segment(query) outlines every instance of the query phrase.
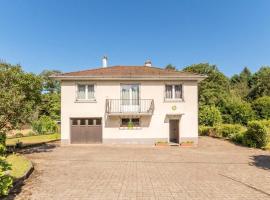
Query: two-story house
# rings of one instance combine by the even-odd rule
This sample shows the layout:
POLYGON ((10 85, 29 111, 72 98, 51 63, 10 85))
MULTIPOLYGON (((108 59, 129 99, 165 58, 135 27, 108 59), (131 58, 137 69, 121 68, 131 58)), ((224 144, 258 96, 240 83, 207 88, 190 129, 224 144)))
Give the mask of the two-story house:
POLYGON ((162 69, 151 66, 151 61, 146 62, 144 66, 115 66, 107 67, 107 58, 103 57, 103 67, 95 69, 59 74, 54 76, 54 78, 61 81, 61 141, 66 144, 87 143, 154 143, 160 141, 172 142, 177 143, 188 141, 198 142, 198 82, 206 78, 200 75, 187 72, 162 69))

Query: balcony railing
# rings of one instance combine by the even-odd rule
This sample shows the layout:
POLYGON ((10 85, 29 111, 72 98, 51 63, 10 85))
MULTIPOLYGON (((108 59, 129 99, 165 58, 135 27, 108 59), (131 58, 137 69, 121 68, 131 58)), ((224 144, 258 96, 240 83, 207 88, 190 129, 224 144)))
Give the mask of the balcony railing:
POLYGON ((130 114, 147 115, 152 115, 154 110, 154 100, 152 99, 106 99, 106 113, 112 115, 126 115, 130 114))

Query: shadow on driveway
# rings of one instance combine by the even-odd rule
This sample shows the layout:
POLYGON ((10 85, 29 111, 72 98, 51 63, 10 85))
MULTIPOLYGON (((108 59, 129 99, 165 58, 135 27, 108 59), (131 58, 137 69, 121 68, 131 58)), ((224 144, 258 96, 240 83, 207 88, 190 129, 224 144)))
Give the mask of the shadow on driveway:
POLYGON ((252 164, 257 167, 267 170, 270 170, 270 155, 255 155, 250 158, 253 160, 252 164))

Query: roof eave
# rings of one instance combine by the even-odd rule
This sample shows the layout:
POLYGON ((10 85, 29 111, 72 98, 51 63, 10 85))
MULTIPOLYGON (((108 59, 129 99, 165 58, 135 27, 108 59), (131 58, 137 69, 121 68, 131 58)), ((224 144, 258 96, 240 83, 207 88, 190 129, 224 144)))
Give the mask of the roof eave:
POLYGON ((117 77, 110 76, 112 77, 106 76, 61 76, 57 75, 59 76, 51 76, 49 77, 58 80, 192 80, 199 81, 199 82, 208 77, 206 76, 166 76, 156 76, 152 77, 146 76, 141 76, 119 77, 121 76, 117 77))

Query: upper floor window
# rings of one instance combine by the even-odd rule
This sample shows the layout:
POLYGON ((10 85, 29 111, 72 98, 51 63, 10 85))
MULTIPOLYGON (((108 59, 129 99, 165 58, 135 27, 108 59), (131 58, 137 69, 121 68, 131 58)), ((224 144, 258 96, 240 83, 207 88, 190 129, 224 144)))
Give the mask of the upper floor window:
POLYGON ((94 84, 78 84, 77 87, 77 100, 95 100, 95 89, 94 84))
POLYGON ((183 99, 183 95, 182 86, 181 84, 169 84, 165 85, 165 100, 181 100, 183 99))

